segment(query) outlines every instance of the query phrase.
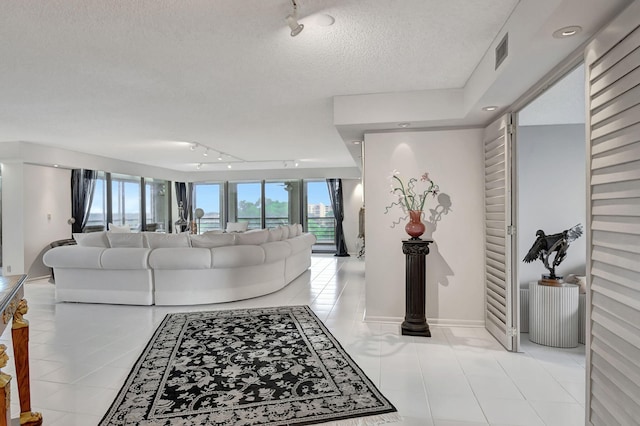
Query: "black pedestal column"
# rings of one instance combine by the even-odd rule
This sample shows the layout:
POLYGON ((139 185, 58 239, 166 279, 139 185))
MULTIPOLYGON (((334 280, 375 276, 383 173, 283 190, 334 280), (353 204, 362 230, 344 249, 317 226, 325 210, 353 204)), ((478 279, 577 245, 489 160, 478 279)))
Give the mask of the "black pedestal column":
POLYGON ((406 257, 406 311, 405 318, 401 326, 402 335, 431 337, 429 326, 426 320, 425 310, 426 294, 426 256, 429 252, 429 245, 433 240, 412 239, 403 241, 403 252, 406 257))

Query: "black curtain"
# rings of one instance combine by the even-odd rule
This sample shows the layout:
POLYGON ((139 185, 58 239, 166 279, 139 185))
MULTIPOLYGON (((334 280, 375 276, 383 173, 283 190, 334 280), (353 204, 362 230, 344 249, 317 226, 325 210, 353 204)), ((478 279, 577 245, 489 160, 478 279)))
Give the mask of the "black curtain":
POLYGON ((336 221, 335 232, 335 238, 336 252, 335 256, 344 257, 348 257, 349 255, 346 246, 343 229, 344 207, 343 203, 342 184, 341 179, 327 179, 327 184, 330 196, 332 207, 336 221))
POLYGON ((75 221, 72 225, 72 233, 79 233, 83 232, 89 217, 89 210, 92 202, 97 175, 96 171, 84 169, 73 169, 71 173, 71 214, 75 221))
POLYGON ((186 231, 189 227, 193 219, 193 183, 175 182, 176 197, 176 201, 178 205, 182 202, 184 210, 184 217, 187 221, 189 225, 184 226, 180 231, 182 232, 186 231))

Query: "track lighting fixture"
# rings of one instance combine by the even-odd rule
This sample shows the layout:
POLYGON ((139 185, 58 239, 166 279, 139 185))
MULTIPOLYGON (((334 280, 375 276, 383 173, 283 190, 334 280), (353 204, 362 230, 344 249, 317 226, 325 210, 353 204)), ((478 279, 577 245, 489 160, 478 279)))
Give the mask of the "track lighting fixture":
POLYGON ((198 163, 196 166, 196 167, 199 171, 201 169, 203 164, 202 163, 198 163))
POLYGON ((205 148, 205 150, 203 154, 203 156, 207 157, 209 154, 209 149, 207 148, 205 148))
POLYGON ((304 29, 304 25, 299 23, 297 20, 297 5, 295 0, 292 0, 293 11, 285 19, 287 23, 291 30, 290 36, 295 37, 304 29))
POLYGON ((190 145, 190 149, 191 151, 195 151, 198 146, 199 145, 195 143, 190 145))

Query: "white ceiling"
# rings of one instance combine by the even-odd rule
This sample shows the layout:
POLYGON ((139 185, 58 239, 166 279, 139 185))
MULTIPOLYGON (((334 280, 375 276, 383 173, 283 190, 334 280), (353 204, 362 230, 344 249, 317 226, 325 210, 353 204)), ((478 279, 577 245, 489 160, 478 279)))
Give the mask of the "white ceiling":
MULTIPOLYGON (((535 4, 513 0, 298 0, 300 21, 306 25, 299 37, 290 37, 284 18, 291 10, 290 0, 0 0, 0 141, 26 141, 181 171, 194 172, 196 163, 203 162, 202 171, 223 169, 215 153, 205 158, 201 149, 189 151, 190 141, 227 153, 245 161, 234 165, 234 169, 275 169, 285 167, 283 160, 298 160, 301 168, 352 168, 357 166, 349 152, 349 138, 369 129, 396 128, 397 123, 362 125, 340 132, 334 123, 334 96, 424 92, 443 89, 468 92, 476 86, 488 94, 497 75, 473 86, 474 76, 492 53, 492 47, 515 7, 538 7, 539 16, 529 16, 531 32, 559 22, 555 13, 572 3, 586 1, 598 6, 574 9, 570 23, 595 26, 629 1, 623 0, 538 0, 535 4), (318 26, 316 18, 323 13, 336 17, 334 26, 318 26)), ((455 124, 478 124, 489 116, 472 114, 467 104, 455 124)), ((579 38, 562 49, 567 52, 580 42, 579 38)), ((585 38, 598 27, 586 29, 585 38)), ((546 30, 536 37, 549 37, 546 30)))

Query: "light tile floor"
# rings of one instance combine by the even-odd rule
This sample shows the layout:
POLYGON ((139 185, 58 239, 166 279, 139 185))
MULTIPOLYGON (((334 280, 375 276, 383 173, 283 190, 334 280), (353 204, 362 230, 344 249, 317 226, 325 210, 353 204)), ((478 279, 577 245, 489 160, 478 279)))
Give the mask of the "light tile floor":
MULTIPOLYGON (((27 283, 25 290, 30 309, 26 317, 30 322, 30 343, 32 408, 43 413, 46 426, 96 425, 106 411, 149 338, 166 313, 202 310, 301 304, 309 304, 366 373, 396 406, 403 417, 402 425, 428 426, 481 425, 584 425, 584 345, 574 349, 555 349, 529 343, 526 333, 522 335, 523 353, 507 353, 483 328, 454 328, 432 327, 432 338, 407 337, 399 335, 399 324, 363 323, 365 278, 363 262, 353 258, 338 258, 328 255, 313 255, 311 269, 285 288, 273 294, 240 302, 186 307, 151 307, 61 303, 54 303, 54 286, 44 280, 27 283)), ((16 383, 12 380, 12 413, 15 418, 19 412, 16 383)), ((0 340, 11 349, 10 333, 8 329, 0 340)), ((12 362, 4 370, 15 377, 12 362)))

